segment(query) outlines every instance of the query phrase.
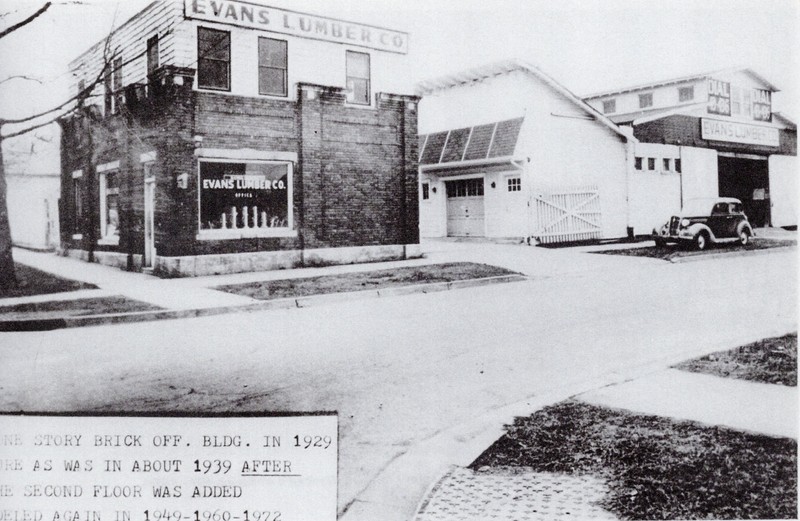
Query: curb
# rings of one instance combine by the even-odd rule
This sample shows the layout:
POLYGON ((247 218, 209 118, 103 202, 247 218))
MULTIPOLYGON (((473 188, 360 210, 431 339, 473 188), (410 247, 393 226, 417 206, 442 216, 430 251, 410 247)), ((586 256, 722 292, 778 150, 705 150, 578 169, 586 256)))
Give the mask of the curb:
POLYGON ((58 329, 102 325, 141 322, 169 319, 192 318, 217 315, 234 312, 262 311, 278 309, 304 308, 324 304, 364 299, 429 293, 512 282, 518 282, 528 280, 527 276, 515 274, 456 281, 409 285, 392 288, 312 295, 268 300, 251 304, 180 310, 158 310, 44 319, 20 320, 0 320, 0 332, 16 332, 49 331, 58 329))
POLYGON ((677 257, 670 259, 665 259, 669 262, 674 263, 694 262, 698 261, 751 256, 785 252, 797 248, 797 244, 772 248, 768 248, 756 250, 747 250, 693 255, 682 257, 677 257))

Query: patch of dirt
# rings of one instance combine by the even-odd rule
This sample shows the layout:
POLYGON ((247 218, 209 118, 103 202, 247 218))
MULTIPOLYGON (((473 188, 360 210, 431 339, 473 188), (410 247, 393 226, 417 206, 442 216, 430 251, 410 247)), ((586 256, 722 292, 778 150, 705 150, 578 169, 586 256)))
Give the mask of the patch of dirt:
POLYGON ((655 246, 613 250, 604 250, 592 252, 598 254, 631 256, 656 258, 668 261, 677 258, 731 252, 762 250, 792 246, 796 246, 797 242, 790 240, 778 240, 754 238, 745 246, 737 244, 723 244, 711 245, 703 251, 694 250, 691 245, 671 244, 661 247, 655 246))
POLYGON ((15 263, 15 270, 18 283, 17 287, 9 289, 0 289, 0 298, 10 298, 73 291, 84 289, 98 289, 95 285, 69 279, 62 278, 28 266, 19 263, 15 263))

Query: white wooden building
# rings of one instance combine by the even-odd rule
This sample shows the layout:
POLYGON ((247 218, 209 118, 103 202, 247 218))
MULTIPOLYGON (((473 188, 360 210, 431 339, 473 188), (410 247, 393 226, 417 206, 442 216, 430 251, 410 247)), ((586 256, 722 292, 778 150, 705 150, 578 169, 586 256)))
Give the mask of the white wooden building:
POLYGON ((421 83, 417 93, 423 96, 419 111, 420 151, 420 231, 422 237, 471 236, 524 239, 537 243, 547 243, 625 237, 631 225, 627 201, 632 138, 607 118, 536 67, 520 61, 506 61, 421 83))

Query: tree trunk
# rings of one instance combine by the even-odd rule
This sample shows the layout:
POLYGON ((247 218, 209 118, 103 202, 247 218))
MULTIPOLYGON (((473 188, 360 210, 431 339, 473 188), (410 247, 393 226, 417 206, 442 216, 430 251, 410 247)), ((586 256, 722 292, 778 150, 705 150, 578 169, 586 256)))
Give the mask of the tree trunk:
POLYGON ((2 149, 3 140, 0 136, 0 289, 9 289, 17 286, 17 282, 12 252, 12 244, 8 214, 7 197, 7 187, 2 149))

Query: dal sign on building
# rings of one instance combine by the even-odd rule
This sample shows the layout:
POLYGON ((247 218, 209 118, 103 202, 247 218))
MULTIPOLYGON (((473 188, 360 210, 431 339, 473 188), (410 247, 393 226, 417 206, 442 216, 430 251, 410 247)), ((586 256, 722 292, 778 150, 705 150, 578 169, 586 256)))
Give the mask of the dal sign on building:
MULTIPOLYGON (((109 48, 117 51, 84 111, 62 121, 61 249, 82 258, 133 269, 145 268, 166 276, 184 276, 418 256, 417 163, 417 100, 408 81, 408 33, 238 0, 159 0, 111 33, 109 48)), ((77 90, 91 83, 102 71, 105 39, 71 63, 77 90)))

